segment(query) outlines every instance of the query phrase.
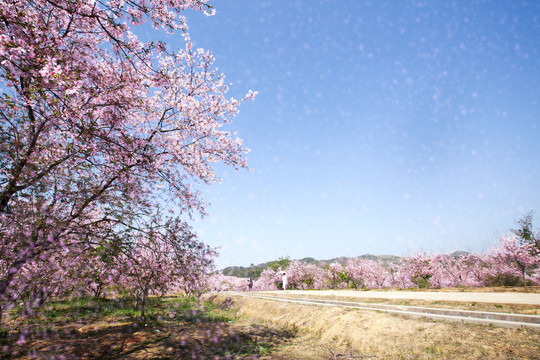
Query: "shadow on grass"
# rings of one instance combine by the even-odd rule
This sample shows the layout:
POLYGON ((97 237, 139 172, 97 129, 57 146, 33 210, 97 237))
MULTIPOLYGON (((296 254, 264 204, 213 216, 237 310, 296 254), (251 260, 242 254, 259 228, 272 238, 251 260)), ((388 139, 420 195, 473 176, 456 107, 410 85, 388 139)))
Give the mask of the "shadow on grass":
POLYGON ((293 331, 279 330, 263 326, 243 325, 228 312, 208 304, 199 306, 193 302, 177 298, 164 298, 151 301, 149 315, 146 319, 140 319, 136 310, 123 303, 111 300, 101 300, 97 302, 77 303, 59 302, 42 311, 40 315, 23 323, 12 325, 10 330, 0 341, 0 359, 24 359, 28 358, 51 359, 133 359, 137 358, 156 359, 220 359, 255 358, 270 356, 273 350, 296 335, 293 331))

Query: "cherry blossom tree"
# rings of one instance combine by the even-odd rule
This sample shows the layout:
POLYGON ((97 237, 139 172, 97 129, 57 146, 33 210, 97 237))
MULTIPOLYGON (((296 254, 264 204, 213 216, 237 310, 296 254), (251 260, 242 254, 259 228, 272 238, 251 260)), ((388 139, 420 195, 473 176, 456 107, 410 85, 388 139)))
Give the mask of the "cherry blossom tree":
POLYGON ((347 262, 345 271, 347 273, 352 285, 355 289, 364 288, 381 288, 390 286, 390 277, 389 270, 383 267, 381 263, 370 259, 354 258, 356 259, 351 259, 347 262))
POLYGON ((504 236, 499 239, 498 244, 490 249, 489 254, 491 259, 490 264, 491 275, 500 281, 502 285, 506 285, 503 281, 504 276, 514 276, 520 278, 523 285, 527 287, 527 281, 537 282, 537 278, 533 277, 534 271, 540 264, 540 257, 535 256, 536 244, 533 242, 523 242, 515 236, 504 236))
MULTIPOLYGON (((61 247, 72 237, 84 242, 84 234, 120 228, 116 225, 146 209, 154 207, 165 199, 182 212, 204 211, 204 203, 192 187, 193 180, 208 183, 218 180, 213 170, 213 163, 222 162, 237 169, 246 167, 242 142, 220 127, 236 114, 240 101, 226 98, 227 88, 223 77, 212 69, 213 57, 208 51, 193 48, 182 12, 187 8, 212 12, 205 0, 88 1, 76 0, 0 0, 0 75, 3 85, 0 101, 0 227, 0 302, 8 301, 10 288, 22 270, 30 261, 61 247), (148 21, 156 28, 170 32, 179 31, 184 37, 185 47, 177 51, 168 51, 165 44, 140 41, 131 28, 148 21)), ((249 92, 245 99, 252 98, 255 93, 249 92)))
POLYGON ((389 276, 388 269, 384 267, 380 261, 367 260, 369 265, 367 275, 367 281, 368 287, 382 289, 390 286, 389 276))
POLYGON ((485 257, 485 262, 484 262, 486 274, 487 285, 492 286, 508 286, 515 285, 519 280, 518 275, 514 268, 510 266, 505 249, 504 249, 496 245, 491 247, 485 257))
POLYGON ((326 285, 328 288, 335 289, 342 289, 348 286, 349 279, 348 275, 343 266, 339 263, 333 263, 325 266, 327 282, 326 285))
POLYGON ((210 291, 233 291, 244 292, 248 290, 248 282, 249 278, 240 277, 232 276, 227 276, 222 273, 218 273, 216 274, 212 274, 209 279, 209 286, 210 291))
POLYGON ((432 276, 431 275, 430 281, 431 285, 436 288, 451 287, 456 287, 463 286, 464 280, 462 276, 461 265, 460 259, 447 254, 437 253, 439 254, 432 255, 430 259, 432 276))
POLYGON ((365 268, 366 268, 365 264, 366 259, 356 258, 354 259, 348 259, 346 266, 346 271, 349 278, 352 286, 356 289, 361 289, 366 288, 365 268))
POLYGON ((276 271, 269 267, 264 269, 257 280, 254 283, 253 289, 256 291, 271 291, 278 290, 278 283, 282 280, 278 276, 276 271))
POLYGON ((304 290, 309 289, 321 289, 325 288, 326 279, 326 275, 323 268, 314 264, 310 264, 299 260, 294 260, 289 264, 285 270, 287 276, 288 284, 287 288, 304 290))
POLYGON ((407 273, 409 277, 411 282, 415 284, 417 288, 430 288, 430 279, 433 274, 431 265, 431 261, 430 257, 426 255, 421 253, 410 255, 400 260, 399 264, 400 268, 403 273, 407 273))
POLYGON ((182 266, 176 266, 172 275, 177 279, 176 284, 177 288, 181 288, 187 296, 194 296, 199 301, 202 294, 211 289, 210 278, 210 273, 214 268, 214 259, 217 255, 216 251, 207 246, 202 243, 197 244, 195 251, 191 251, 184 255, 181 261, 182 266))
POLYGON ((147 297, 151 293, 164 294, 173 289, 180 287, 184 290, 187 296, 193 295, 198 299, 203 292, 207 289, 209 272, 213 270, 214 262, 217 252, 205 244, 199 241, 189 225, 177 218, 169 219, 163 223, 154 218, 153 221, 143 223, 137 228, 133 227, 125 234, 129 234, 130 242, 125 242, 119 258, 119 265, 125 275, 124 281, 133 289, 141 308, 141 316, 144 317, 147 297))
MULTIPOLYGON (((79 238, 65 238, 62 246, 52 246, 38 257, 34 257, 22 266, 20 270, 4 298, 3 304, 9 308, 14 302, 24 305, 28 314, 53 296, 70 296, 74 294, 85 296, 91 294, 98 296, 104 291, 106 283, 111 281, 112 274, 116 273, 115 268, 111 267, 107 268, 103 266, 105 255, 103 249, 92 247, 92 241, 88 241, 82 247, 79 238)), ((6 261, 0 261, 0 264, 6 265, 6 261)))
POLYGON ((397 264, 389 264, 389 281, 391 285, 397 288, 405 289, 413 287, 414 285, 410 277, 409 271, 406 267, 402 266, 402 262, 397 264))

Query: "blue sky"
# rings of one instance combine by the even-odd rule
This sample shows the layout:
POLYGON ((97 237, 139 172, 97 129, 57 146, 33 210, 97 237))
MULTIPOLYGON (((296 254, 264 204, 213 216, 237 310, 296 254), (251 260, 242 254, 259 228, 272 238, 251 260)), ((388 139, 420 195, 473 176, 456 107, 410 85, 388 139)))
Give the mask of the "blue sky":
MULTIPOLYGON (((260 92, 255 102, 243 104, 238 115, 228 129, 236 131, 250 149, 248 172, 217 167, 223 183, 202 187, 203 197, 210 203, 209 216, 193 223, 201 239, 213 246, 221 246, 217 267, 255 264, 281 257, 326 259, 341 256, 358 256, 366 253, 404 255, 418 251, 428 252, 461 250, 482 251, 513 227, 517 219, 532 209, 540 211, 540 1, 299 1, 217 0, 212 3, 217 11, 213 17, 187 12, 191 37, 196 46, 211 50, 217 59, 215 64, 231 84, 231 96, 240 97, 251 88, 260 92)), ((167 39, 174 46, 182 40, 167 39)))

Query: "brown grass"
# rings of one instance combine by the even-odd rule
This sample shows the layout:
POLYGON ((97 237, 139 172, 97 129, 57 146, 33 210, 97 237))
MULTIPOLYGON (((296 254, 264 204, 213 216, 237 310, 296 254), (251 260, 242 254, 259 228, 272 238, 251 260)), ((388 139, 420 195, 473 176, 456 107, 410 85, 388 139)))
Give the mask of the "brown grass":
MULTIPOLYGON (((233 308, 239 316, 247 317, 254 321, 261 321, 280 327, 299 331, 301 338, 280 349, 276 356, 294 359, 335 359, 339 358, 404 359, 540 359, 540 332, 526 329, 510 329, 470 324, 466 324, 417 319, 411 319, 379 312, 321 306, 310 306, 238 297, 233 297, 233 308)), ((231 302, 231 297, 227 295, 219 295, 214 301, 220 303, 231 302)))

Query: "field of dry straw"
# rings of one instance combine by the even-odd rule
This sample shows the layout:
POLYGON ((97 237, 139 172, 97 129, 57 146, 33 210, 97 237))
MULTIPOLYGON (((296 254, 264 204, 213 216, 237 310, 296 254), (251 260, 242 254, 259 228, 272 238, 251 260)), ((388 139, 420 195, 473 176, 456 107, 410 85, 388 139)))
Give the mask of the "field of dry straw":
POLYGON ((251 320, 294 331, 297 335, 275 352, 272 358, 277 359, 343 359, 347 358, 366 359, 540 359, 540 332, 526 329, 511 329, 480 325, 445 322, 423 319, 414 319, 380 312, 330 307, 308 306, 220 294, 211 300, 223 307, 229 307, 240 317, 246 317, 251 320))

